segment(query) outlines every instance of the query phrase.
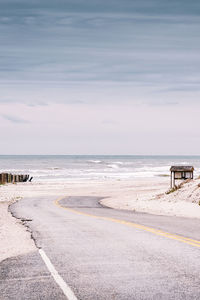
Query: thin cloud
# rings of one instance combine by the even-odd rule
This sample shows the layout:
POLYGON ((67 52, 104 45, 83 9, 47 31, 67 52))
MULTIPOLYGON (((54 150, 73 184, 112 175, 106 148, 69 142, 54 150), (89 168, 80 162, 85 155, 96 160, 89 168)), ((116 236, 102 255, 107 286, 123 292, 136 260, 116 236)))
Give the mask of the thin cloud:
POLYGON ((22 118, 17 117, 15 116, 4 114, 3 114, 0 116, 6 120, 10 121, 11 123, 20 124, 25 124, 30 123, 29 121, 22 118))
MULTIPOLYGON (((135 86, 141 85, 141 95, 148 85, 158 90, 165 89, 174 93, 173 87, 186 81, 189 75, 193 78, 199 76, 200 59, 198 54, 200 45, 199 38, 200 23, 198 15, 200 4, 196 2, 192 4, 184 0, 173 0, 173 6, 166 1, 156 0, 123 0, 112 0, 108 1, 90 0, 85 1, 79 0, 54 1, 24 0, 2 0, 0 6, 0 20, 3 24, 0 29, 1 54, 0 59, 0 80, 5 82, 8 86, 5 95, 9 95, 11 90, 15 88, 11 83, 15 81, 24 82, 26 86, 32 82, 43 82, 43 86, 52 81, 50 88, 61 82, 66 82, 66 96, 69 89, 67 84, 82 82, 99 83, 103 86, 105 82, 115 82, 121 85, 128 82, 135 86), (18 37, 21 31, 20 40, 18 37), (190 51, 187 50, 190 44, 190 51)), ((37 104, 37 100, 33 103, 29 100, 31 96, 27 92, 27 102, 31 102, 30 106, 37 104)), ((35 84, 38 94, 42 93, 43 88, 35 84)), ((54 100, 46 100, 50 102, 57 102, 61 101, 55 95, 54 100)), ((87 99, 87 93, 80 92, 81 96, 87 99)), ((19 91, 15 93, 17 99, 21 96, 19 91)), ((64 103, 70 103, 66 99, 64 103)))

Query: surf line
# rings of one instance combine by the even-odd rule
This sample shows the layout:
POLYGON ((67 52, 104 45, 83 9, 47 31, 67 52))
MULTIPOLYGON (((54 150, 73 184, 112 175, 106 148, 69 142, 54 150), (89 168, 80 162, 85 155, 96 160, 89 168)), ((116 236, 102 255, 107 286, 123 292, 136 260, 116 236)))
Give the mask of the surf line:
POLYGON ((39 249, 39 252, 43 260, 47 267, 47 268, 51 274, 55 281, 61 289, 64 294, 67 298, 69 300, 78 300, 71 289, 59 274, 53 265, 48 257, 44 251, 45 250, 39 249))
POLYGON ((81 215, 94 218, 99 219, 105 220, 135 228, 146 231, 150 232, 156 235, 163 236, 163 237, 171 239, 200 248, 200 241, 192 239, 182 236, 163 231, 155 228, 150 227, 135 223, 123 220, 107 217, 99 216, 87 213, 82 212, 68 207, 62 206, 59 202, 68 197, 61 197, 54 201, 54 204, 59 207, 68 211, 81 215))

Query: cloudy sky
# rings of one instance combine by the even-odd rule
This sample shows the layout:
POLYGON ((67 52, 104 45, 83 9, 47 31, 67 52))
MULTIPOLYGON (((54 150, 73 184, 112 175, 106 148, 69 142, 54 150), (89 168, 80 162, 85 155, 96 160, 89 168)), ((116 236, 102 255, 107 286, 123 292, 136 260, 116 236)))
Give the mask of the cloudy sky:
POLYGON ((77 0, 0 0, 0 154, 176 154, 200 154, 200 134, 199 130, 200 100, 200 0, 192 0, 77 0))

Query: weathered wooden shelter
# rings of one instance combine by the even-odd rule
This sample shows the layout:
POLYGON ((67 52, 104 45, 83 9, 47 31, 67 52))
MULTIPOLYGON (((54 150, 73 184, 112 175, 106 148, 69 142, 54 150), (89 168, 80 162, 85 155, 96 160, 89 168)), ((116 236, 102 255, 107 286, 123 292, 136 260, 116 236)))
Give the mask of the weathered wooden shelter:
POLYGON ((193 179, 194 167, 192 166, 173 166, 170 168, 171 174, 171 188, 174 188, 175 186, 175 181, 178 180, 182 180, 193 179))

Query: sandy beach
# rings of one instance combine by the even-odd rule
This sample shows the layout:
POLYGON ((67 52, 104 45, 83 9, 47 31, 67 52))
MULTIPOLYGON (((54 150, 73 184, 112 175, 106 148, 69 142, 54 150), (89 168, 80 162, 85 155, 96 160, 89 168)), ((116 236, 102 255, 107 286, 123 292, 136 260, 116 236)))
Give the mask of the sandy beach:
POLYGON ((9 257, 30 252, 35 249, 34 243, 31 239, 30 234, 22 224, 20 220, 16 220, 8 211, 8 207, 13 201, 17 201, 23 197, 56 196, 54 197, 67 196, 99 196, 104 198, 101 202, 102 205, 118 209, 126 209, 155 214, 187 217, 194 218, 200 218, 200 207, 198 204, 200 197, 200 188, 199 186, 200 180, 195 180, 185 184, 181 189, 171 194, 167 195, 165 193, 169 188, 169 178, 153 178, 149 179, 140 179, 128 181, 112 180, 105 181, 77 182, 60 182, 28 183, 9 184, 0 187, 0 231, 1 229, 0 242, 1 246, 0 251, 0 261, 9 257))
POLYGON ((172 215, 179 216, 200 218, 200 207, 198 204, 200 193, 200 189, 198 186, 200 180, 195 180, 185 185, 181 190, 169 195, 164 195, 169 186, 169 182, 168 178, 157 178, 153 179, 138 179, 134 181, 109 181, 65 183, 52 182, 38 183, 27 183, 11 184, 0 187, 0 230, 1 228, 0 242, 1 246, 0 251, 0 261, 9 257, 33 251, 35 247, 29 233, 20 221, 12 217, 8 210, 8 206, 14 201, 16 201, 23 197, 53 196, 57 197, 64 196, 97 196, 104 197, 101 203, 112 208, 134 210, 142 212, 165 215, 172 215))

